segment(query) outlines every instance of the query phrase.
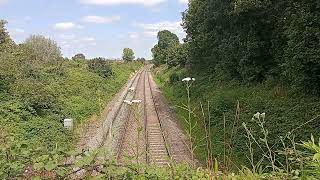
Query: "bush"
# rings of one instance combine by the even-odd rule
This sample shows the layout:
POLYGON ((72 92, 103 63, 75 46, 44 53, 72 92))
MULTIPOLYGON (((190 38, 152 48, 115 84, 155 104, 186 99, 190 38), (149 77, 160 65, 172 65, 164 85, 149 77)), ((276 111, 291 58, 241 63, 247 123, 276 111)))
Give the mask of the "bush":
POLYGON ((88 63, 89 70, 90 70, 98 74, 102 77, 106 78, 110 76, 112 76, 113 72, 112 74, 112 69, 109 63, 103 58, 97 58, 90 60, 88 63))
POLYGON ((169 79, 171 80, 169 81, 171 85, 172 84, 173 84, 180 81, 180 76, 176 73, 172 73, 174 74, 171 74, 169 79))

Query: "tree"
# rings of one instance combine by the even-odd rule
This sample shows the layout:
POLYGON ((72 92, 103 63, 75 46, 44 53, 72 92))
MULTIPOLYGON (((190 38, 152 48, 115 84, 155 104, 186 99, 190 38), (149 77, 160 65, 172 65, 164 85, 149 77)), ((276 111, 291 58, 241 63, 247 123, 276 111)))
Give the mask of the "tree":
MULTIPOLYGON (((188 10, 183 13, 183 26, 187 34, 185 40, 188 44, 188 59, 194 72, 205 72, 216 78, 218 77, 222 80, 228 80, 235 79, 244 82, 262 82, 270 78, 299 89, 316 94, 320 94, 320 65, 319 61, 320 57, 319 52, 320 42, 319 33, 320 3, 314 0, 306 1, 284 0, 275 1, 271 0, 228 0, 224 1, 220 0, 212 1, 190 1, 188 10)), ((158 51, 159 47, 155 47, 154 51, 158 51)), ((162 57, 158 54, 155 58, 162 57)))
POLYGON ((61 58, 62 55, 59 47, 56 42, 41 35, 31 35, 30 37, 25 40, 24 44, 33 51, 34 54, 37 61, 46 64, 51 64, 57 61, 61 58))
POLYGON ((132 49, 128 48, 124 48, 123 51, 123 57, 122 55, 123 60, 127 62, 132 61, 135 59, 134 52, 132 49))
POLYGON ((180 66, 184 67, 186 64, 188 57, 188 51, 187 47, 188 47, 186 43, 182 44, 177 44, 171 47, 168 51, 167 57, 168 61, 167 63, 169 67, 172 67, 180 65, 180 66))
POLYGON ((73 59, 71 60, 85 60, 86 58, 84 54, 80 53, 78 54, 77 54, 71 58, 73 59))
POLYGON ((105 78, 111 76, 113 74, 112 69, 112 68, 108 62, 104 58, 100 57, 99 57, 91 60, 89 60, 88 65, 89 70, 90 70, 100 75, 100 76, 105 78))
POLYGON ((286 39, 286 43, 283 50, 283 58, 282 65, 283 69, 282 73, 286 79, 287 79, 300 89, 305 92, 320 95, 320 23, 320 3, 315 1, 300 1, 289 3, 295 6, 286 9, 286 20, 283 21, 284 25, 284 30, 283 34, 286 39))
POLYGON ((13 47, 14 47, 15 44, 14 43, 10 37, 8 31, 7 33, 7 28, 6 30, 5 26, 7 23, 7 21, 0 19, 0 52, 11 52, 13 47))
POLYGON ((157 39, 158 37, 158 42, 152 49, 153 58, 154 60, 154 64, 157 65, 168 63, 170 60, 168 55, 171 48, 175 48, 174 47, 179 45, 179 39, 176 34, 173 33, 167 30, 165 30, 158 32, 158 34, 157 39))
POLYGON ((146 60, 145 58, 137 58, 137 61, 140 62, 144 63, 146 60))

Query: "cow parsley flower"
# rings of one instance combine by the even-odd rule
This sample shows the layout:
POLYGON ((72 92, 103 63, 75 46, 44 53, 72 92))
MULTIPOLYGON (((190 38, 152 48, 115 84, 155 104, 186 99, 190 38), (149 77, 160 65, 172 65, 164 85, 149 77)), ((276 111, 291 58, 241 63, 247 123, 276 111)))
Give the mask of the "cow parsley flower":
POLYGON ((259 113, 261 112, 257 112, 257 113, 253 115, 254 118, 259 119, 261 114, 259 113))
POLYGON ((134 87, 130 87, 129 89, 130 91, 134 91, 136 89, 134 87))

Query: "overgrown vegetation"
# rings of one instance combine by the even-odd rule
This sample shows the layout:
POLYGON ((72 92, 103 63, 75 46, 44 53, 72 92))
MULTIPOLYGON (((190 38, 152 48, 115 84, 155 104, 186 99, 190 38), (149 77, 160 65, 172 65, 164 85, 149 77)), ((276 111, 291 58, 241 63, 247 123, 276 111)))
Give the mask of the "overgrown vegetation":
POLYGON ((192 137, 195 150, 198 159, 208 166, 212 167, 215 158, 218 160, 223 172, 235 171, 243 166, 247 167, 257 174, 261 174, 273 171, 272 162, 276 168, 274 172, 284 172, 290 176, 297 172, 301 178, 303 167, 307 169, 308 163, 310 162, 309 151, 304 149, 301 145, 301 141, 309 141, 311 133, 317 137, 320 135, 317 128, 320 116, 320 109, 319 98, 302 96, 293 98, 288 95, 283 95, 282 91, 267 83, 256 86, 248 86, 242 85, 237 82, 229 83, 223 83, 219 82, 213 83, 208 82, 206 78, 197 76, 195 81, 190 88, 191 106, 191 123, 182 119, 188 119, 189 113, 184 105, 188 105, 187 98, 187 93, 185 83, 181 82, 188 72, 184 69, 180 68, 166 68, 162 66, 156 70, 157 83, 174 108, 187 134, 192 130, 192 137), (265 112, 263 120, 253 119, 253 114, 258 111, 265 112), (270 151, 274 158, 270 159, 270 151))
POLYGON ((116 63, 108 62, 104 59, 99 58, 91 60, 86 60, 84 55, 77 55, 72 60, 66 59, 61 57, 60 49, 55 42, 40 35, 32 36, 23 43, 18 45, 13 42, 9 36, 5 28, 5 21, 0 21, 0 28, 0 130, 0 179, 10 179, 22 174, 29 166, 41 166, 51 171, 53 164, 58 162, 58 155, 64 152, 71 150, 76 140, 77 134, 63 128, 63 118, 73 118, 77 128, 94 114, 99 114, 100 111, 111 98, 127 81, 130 75, 142 65, 140 62, 122 63, 116 63))
MULTIPOLYGON (((191 151, 195 151, 199 160, 208 166, 204 169, 170 163, 168 167, 153 167, 139 164, 119 165, 112 161, 99 164, 94 159, 102 150, 88 154, 84 152, 69 152, 74 142, 73 133, 62 128, 62 120, 67 117, 75 118, 76 124, 82 123, 98 111, 126 80, 131 72, 141 64, 112 64, 100 58, 87 62, 83 54, 74 55, 73 61, 61 58, 61 53, 55 42, 41 36, 31 36, 25 43, 17 45, 11 40, 4 27, 6 21, 0 21, 0 124, 0 178, 33 177, 50 178, 68 178, 81 170, 85 170, 88 179, 93 171, 99 175, 94 178, 125 179, 257 179, 320 179, 320 144, 313 137, 319 137, 320 87, 320 3, 315 0, 300 1, 294 0, 192 0, 183 15, 183 25, 187 35, 182 45, 176 35, 166 30, 158 33, 158 42, 152 50, 158 83, 172 104, 175 105, 177 114, 186 130, 192 143, 190 147, 191 151), (192 75, 197 80, 187 87, 180 80, 192 75), (77 159, 72 163, 67 165, 66 158, 77 159)), ((123 52, 123 61, 130 62, 135 59, 133 50, 126 48, 123 52)))
POLYGON ((182 120, 189 116, 185 109, 178 106, 188 105, 186 89, 181 80, 186 77, 194 77, 196 81, 191 88, 191 96, 193 120, 192 124, 197 126, 193 129, 194 141, 198 157, 205 162, 209 160, 206 151, 209 149, 226 170, 238 168, 242 165, 250 166, 254 171, 263 166, 266 172, 274 172, 294 170, 303 171, 293 162, 285 166, 288 161, 288 152, 276 153, 284 147, 288 149, 295 147, 296 143, 308 140, 311 134, 320 137, 318 129, 320 109, 319 97, 320 87, 320 44, 319 27, 320 7, 318 2, 314 0, 306 1, 285 0, 277 1, 269 0, 265 1, 235 0, 223 1, 219 0, 205 1, 194 0, 189 2, 188 8, 183 14, 183 26, 187 34, 183 44, 179 44, 174 34, 166 31, 158 32, 158 43, 153 50, 153 54, 158 82, 176 110, 187 132, 190 131, 190 124, 182 120), (255 112, 263 112, 267 114, 265 121, 258 122, 250 120, 255 112), (207 147, 206 137, 209 130, 213 134, 210 136, 211 146, 207 147), (182 49, 181 53, 169 53, 175 52, 175 45, 182 49), (159 48, 161 44, 166 44, 165 48, 159 48), (175 63, 167 63, 173 59, 175 63))
POLYGON ((233 0, 223 1, 219 0, 209 1, 196 1, 189 2, 189 7, 183 15, 183 25, 188 35, 185 40, 189 47, 189 60, 192 65, 192 71, 197 72, 201 71, 209 77, 227 81, 236 79, 241 82, 248 83, 259 83, 272 79, 283 85, 295 88, 309 94, 319 95, 320 91, 320 67, 319 52, 320 46, 319 25, 320 9, 319 2, 315 0, 302 1, 290 0, 259 0, 255 1, 247 0, 233 0))

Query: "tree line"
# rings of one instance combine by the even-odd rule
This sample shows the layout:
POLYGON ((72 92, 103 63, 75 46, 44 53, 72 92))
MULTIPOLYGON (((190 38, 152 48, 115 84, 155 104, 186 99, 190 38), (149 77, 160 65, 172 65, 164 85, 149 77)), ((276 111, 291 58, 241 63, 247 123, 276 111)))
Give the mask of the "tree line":
POLYGON ((158 43, 152 50, 154 61, 156 65, 163 64, 168 64, 169 66, 184 65, 186 64, 191 67, 191 72, 204 74, 213 78, 226 81, 233 80, 237 80, 246 83, 260 83, 267 80, 271 80, 304 92, 319 95, 320 90, 320 3, 316 0, 307 0, 303 1, 293 0, 193 0, 188 3, 188 8, 182 15, 183 22, 182 24, 187 34, 183 44, 180 44, 176 36, 168 31, 159 32, 158 37, 158 43))

